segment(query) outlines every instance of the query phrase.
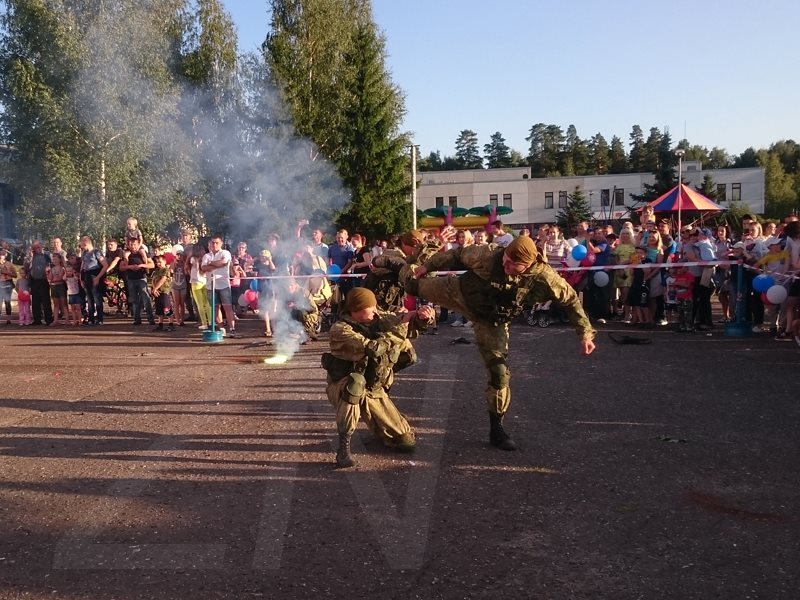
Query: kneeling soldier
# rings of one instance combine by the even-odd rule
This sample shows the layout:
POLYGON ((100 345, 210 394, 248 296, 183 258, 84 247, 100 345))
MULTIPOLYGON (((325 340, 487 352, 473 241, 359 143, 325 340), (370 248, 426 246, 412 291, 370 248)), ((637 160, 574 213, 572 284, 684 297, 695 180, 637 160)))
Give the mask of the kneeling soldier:
POLYGON ((339 437, 339 447, 335 458, 338 467, 349 467, 354 465, 350 448, 350 439, 362 417, 373 433, 388 446, 400 451, 411 451, 415 445, 415 437, 407 421, 394 404, 387 394, 394 380, 394 372, 416 361, 407 338, 414 337, 436 318, 432 307, 425 306, 416 311, 396 315, 378 312, 376 296, 367 288, 355 288, 348 293, 341 319, 330 330, 330 352, 323 354, 322 363, 327 372, 327 397, 336 410, 336 420, 339 437))

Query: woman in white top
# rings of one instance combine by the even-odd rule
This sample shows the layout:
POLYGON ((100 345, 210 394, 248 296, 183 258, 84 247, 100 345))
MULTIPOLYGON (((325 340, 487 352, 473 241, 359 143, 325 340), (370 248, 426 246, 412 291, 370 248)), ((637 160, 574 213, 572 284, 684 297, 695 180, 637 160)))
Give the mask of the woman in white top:
POLYGON ((190 271, 190 286, 192 295, 198 310, 198 315, 201 323, 199 327, 202 331, 209 327, 211 315, 211 309, 206 290, 206 285, 207 279, 205 274, 200 271, 200 266, 205 250, 199 243, 192 245, 192 254, 189 259, 190 271))

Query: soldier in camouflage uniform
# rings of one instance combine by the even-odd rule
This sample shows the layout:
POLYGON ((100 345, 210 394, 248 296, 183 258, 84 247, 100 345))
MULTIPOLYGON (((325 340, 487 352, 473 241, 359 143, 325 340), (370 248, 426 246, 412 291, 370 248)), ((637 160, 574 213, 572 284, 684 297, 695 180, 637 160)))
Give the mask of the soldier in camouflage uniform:
POLYGON ((490 444, 504 450, 516 450, 516 445, 503 428, 502 421, 510 403, 510 373, 507 363, 509 330, 508 323, 522 311, 525 301, 534 302, 553 300, 563 306, 579 336, 583 355, 591 354, 595 348, 593 340, 595 334, 575 292, 547 263, 545 258, 539 254, 532 239, 524 236, 516 239, 505 248, 492 245, 457 248, 446 252, 428 253, 427 258, 402 270, 400 278, 407 292, 462 313, 473 322, 477 346, 490 378, 485 392, 490 420, 490 444), (428 272, 465 269, 467 272, 457 277, 425 277, 428 272))
POLYGON ((308 289, 299 285, 294 278, 288 280, 285 294, 283 294, 281 299, 282 303, 286 308, 293 319, 301 324, 308 338, 313 340, 317 340, 317 327, 319 316, 319 310, 317 305, 312 298, 308 289))
POLYGON ((387 445, 400 451, 411 451, 415 445, 415 437, 407 421, 388 396, 394 377, 394 372, 411 364, 415 358, 409 356, 406 347, 409 337, 414 337, 436 317, 433 309, 427 306, 415 311, 398 314, 380 313, 377 308, 377 301, 373 292, 365 288, 355 288, 347 294, 342 317, 330 330, 330 352, 323 355, 322 364, 328 373, 326 393, 335 410, 339 441, 336 462, 339 467, 354 466, 349 443, 359 421, 362 417, 373 433, 387 445))
POLYGON ((413 230, 400 235, 398 248, 388 249, 381 254, 373 258, 371 271, 365 279, 364 287, 371 289, 376 295, 379 309, 385 311, 397 311, 403 307, 404 293, 403 287, 399 280, 400 271, 406 266, 408 257, 415 255, 425 242, 425 236, 421 231, 413 230))

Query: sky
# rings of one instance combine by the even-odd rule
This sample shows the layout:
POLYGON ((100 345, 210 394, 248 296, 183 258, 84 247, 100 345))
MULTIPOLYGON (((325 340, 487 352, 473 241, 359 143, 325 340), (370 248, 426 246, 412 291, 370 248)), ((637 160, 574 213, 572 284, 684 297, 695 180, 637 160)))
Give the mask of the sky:
MULTIPOLYGON (((496 131, 501 133, 509 146, 526 156, 529 144, 524 140, 535 123, 576 126, 579 137, 587 139, 599 132, 609 141, 617 134, 627 146, 633 125, 640 124, 646 137, 651 126, 669 130, 674 143, 685 137, 693 144, 723 148, 735 156, 750 146, 759 149, 784 138, 800 141, 800 40, 800 3, 795 0, 764 0, 754 3, 741 0, 638 0, 547 2, 536 0, 373 0, 374 20, 386 37, 388 69, 394 82, 404 93, 407 112, 403 125, 424 155, 436 150, 453 156, 455 140, 464 128, 477 132, 481 148, 496 131)), ((238 29, 240 51, 253 51, 259 48, 268 30, 267 0, 223 0, 238 29)))

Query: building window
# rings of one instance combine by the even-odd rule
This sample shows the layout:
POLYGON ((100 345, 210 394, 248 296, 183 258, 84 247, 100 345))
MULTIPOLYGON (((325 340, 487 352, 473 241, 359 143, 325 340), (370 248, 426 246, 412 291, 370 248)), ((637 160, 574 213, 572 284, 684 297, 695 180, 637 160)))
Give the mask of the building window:
POLYGON ((733 183, 731 186, 731 201, 736 202, 741 201, 741 183, 733 183))
POLYGON ((498 195, 496 194, 490 194, 489 197, 489 204, 493 207, 497 207, 498 205, 498 195))
POLYGON ((726 190, 726 184, 717 184, 716 195, 716 199, 718 202, 722 202, 726 201, 727 197, 726 190))
POLYGON ((606 207, 610 205, 610 190, 608 189, 601 189, 600 197, 601 199, 601 206, 606 207))
POLYGON ((545 203, 544 208, 547 209, 552 209, 554 206, 554 196, 553 192, 546 192, 545 195, 545 203))
POLYGON ((503 205, 504 207, 513 208, 512 203, 512 194, 508 193, 504 194, 503 195, 503 205))
POLYGON ((614 206, 624 206, 624 188, 614 188, 614 206))
POLYGON ((444 205, 444 198, 442 197, 436 197, 435 200, 435 205, 438 209, 438 207, 443 207, 444 205))
POLYGON ((451 207, 456 207, 457 205, 457 196, 449 196, 448 199, 448 206, 451 207))
POLYGON ((558 202, 559 208, 566 208, 567 204, 567 192, 565 191, 559 191, 559 200, 558 202))

